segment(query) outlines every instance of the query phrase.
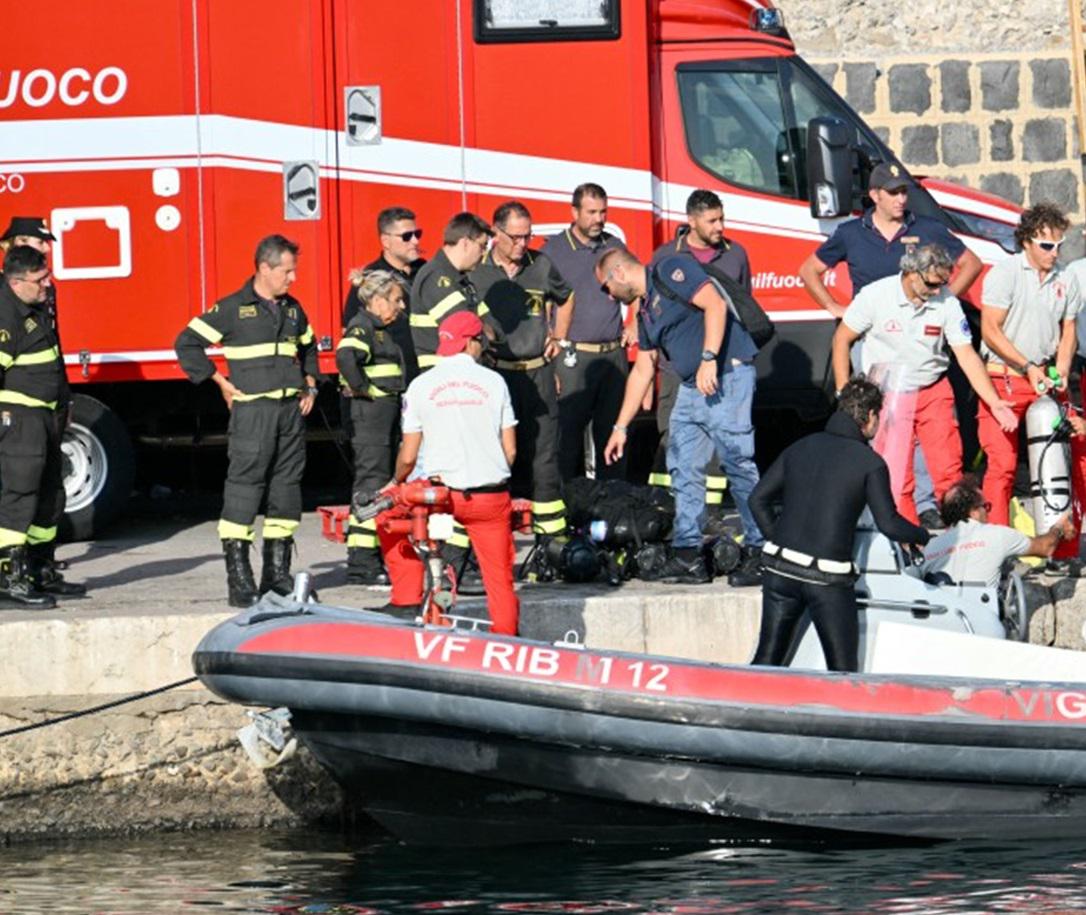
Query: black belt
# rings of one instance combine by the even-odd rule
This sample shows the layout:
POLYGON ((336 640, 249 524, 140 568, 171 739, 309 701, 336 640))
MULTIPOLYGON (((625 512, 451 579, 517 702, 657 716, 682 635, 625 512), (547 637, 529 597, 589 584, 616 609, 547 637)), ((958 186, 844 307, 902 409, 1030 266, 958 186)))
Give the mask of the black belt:
POLYGON ((465 495, 482 494, 501 493, 509 491, 509 481, 504 481, 500 483, 460 489, 452 488, 452 491, 465 495))

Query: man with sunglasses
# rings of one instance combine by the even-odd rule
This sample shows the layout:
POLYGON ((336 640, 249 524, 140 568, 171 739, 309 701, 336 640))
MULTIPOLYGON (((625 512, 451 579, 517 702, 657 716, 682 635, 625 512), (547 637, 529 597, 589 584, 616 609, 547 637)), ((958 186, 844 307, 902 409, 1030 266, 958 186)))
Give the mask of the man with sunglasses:
POLYGON ((54 596, 80 596, 86 592, 84 586, 65 582, 53 565, 45 565, 46 551, 50 559, 65 501, 62 472, 62 424, 57 421, 57 411, 64 408, 68 390, 63 359, 47 307, 52 278, 44 252, 22 244, 6 251, 0 283, 0 606, 25 609, 46 609, 55 606, 54 596))
POLYGON ((940 511, 947 530, 930 541, 925 548, 921 574, 930 580, 944 574, 953 583, 981 583, 993 588, 999 585, 1003 564, 1009 559, 1021 556, 1049 558, 1062 542, 1075 540, 1075 530, 1066 514, 1045 534, 1031 538, 1010 527, 989 523, 989 514, 994 506, 984 498, 976 479, 967 474, 952 485, 942 498, 940 511))
MULTIPOLYGON (((1014 236, 1022 251, 994 265, 985 277, 982 295, 982 355, 1003 399, 1013 404, 1014 413, 1021 418, 1038 397, 1052 390, 1063 396, 1076 348, 1076 319, 1082 303, 1077 279, 1058 264, 1058 254, 1070 222, 1061 210, 1051 203, 1039 203, 1023 211, 1014 236), (1055 368, 1059 381, 1049 378, 1049 369, 1055 368)), ((1018 460, 1019 435, 1004 430, 984 403, 978 409, 978 435, 988 460, 983 485, 984 499, 992 504, 991 521, 998 524, 1009 524, 1009 506, 1018 460)), ((1071 439, 1072 463, 1072 488, 1079 500, 1086 494, 1086 442, 1079 435, 1071 439)), ((1074 559, 1078 554, 1078 538, 1064 542, 1054 553, 1056 560, 1074 559)))
MULTIPOLYGON (((949 284, 952 295, 961 299, 981 273, 983 264, 940 220, 912 213, 907 206, 912 181, 901 167, 893 163, 880 163, 870 172, 869 196, 874 206, 861 217, 843 222, 835 231, 800 267, 799 274, 809 295, 834 317, 841 318, 846 306, 835 298, 825 280, 826 271, 844 260, 847 264, 853 298, 869 283, 898 274, 900 261, 910 247, 937 243, 950 254, 957 269, 949 284)), ((922 517, 929 526, 938 526, 938 514, 920 448, 914 456, 918 468, 917 501, 925 505, 922 517)), ((964 387, 959 378, 954 385, 960 398, 964 387)), ((858 369, 860 362, 857 352, 854 356, 854 367, 858 369)))
POLYGON ((531 214, 519 201, 509 201, 497 207, 493 215, 494 244, 468 276, 502 332, 502 339, 491 348, 495 367, 508 386, 517 420, 517 459, 512 469, 512 497, 532 500, 533 526, 537 539, 563 535, 567 530, 558 463, 558 406, 554 359, 559 350, 555 339, 566 337, 573 309, 573 291, 545 254, 528 248, 532 235, 531 214))
MULTIPOLYGON (((423 230, 417 226, 415 213, 406 207, 394 206, 381 210, 377 218, 377 232, 382 251, 380 256, 363 267, 363 272, 379 270, 388 272, 402 281, 405 292, 405 311, 385 329, 403 352, 407 383, 418 374, 418 366, 413 344, 407 312, 410 304, 409 292, 415 277, 427 261, 420 256, 420 246, 423 230)), ((345 329, 360 310, 356 286, 353 281, 348 291, 343 311, 342 324, 345 329)))
MULTIPOLYGON (((850 347, 862 337, 862 368, 868 375, 875 366, 901 366, 898 385, 914 402, 913 430, 927 463, 938 499, 962 474, 962 451, 954 405, 954 395, 946 375, 950 360, 945 348, 952 350, 965 376, 1000 427, 1013 433, 1018 424, 1010 404, 1002 402, 979 356, 973 348, 971 331, 958 300, 946 289, 954 262, 950 254, 939 245, 927 245, 912 249, 901 258, 899 274, 870 283, 852 301, 834 335, 832 347, 835 384, 839 392, 850 378, 850 347)), ((903 463, 890 461, 899 512, 915 525, 919 520, 914 498, 915 484, 911 435, 903 463)))

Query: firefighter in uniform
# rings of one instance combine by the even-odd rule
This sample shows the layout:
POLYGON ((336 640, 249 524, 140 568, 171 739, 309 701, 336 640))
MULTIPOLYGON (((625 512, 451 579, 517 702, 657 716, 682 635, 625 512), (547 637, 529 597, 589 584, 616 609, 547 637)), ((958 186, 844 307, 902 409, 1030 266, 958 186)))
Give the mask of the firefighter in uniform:
POLYGON ((451 218, 444 231, 442 249, 417 272, 410 295, 410 326, 420 372, 437 365, 438 326, 443 318, 462 310, 470 310, 484 318, 488 313, 469 277, 469 272, 481 261, 493 232, 483 219, 469 212, 462 212, 451 218))
MULTIPOLYGON (((461 311, 471 311, 485 319, 484 329, 490 340, 496 337, 496 328, 489 316, 489 309, 481 300, 468 274, 480 263, 487 249, 488 240, 494 233, 484 220, 471 212, 461 212, 452 217, 444 229, 442 249, 417 272, 410 296, 410 325, 420 374, 438 363, 438 326, 444 318, 461 311)), ((464 528, 457 523, 447 543, 446 556, 460 574, 464 569, 464 560, 471 544, 464 528)), ((420 461, 425 466, 425 454, 420 461)))
POLYGON ((229 464, 219 529, 225 555, 230 605, 247 608, 270 589, 285 594, 291 591, 290 566, 293 537, 301 519, 301 481, 305 465, 305 418, 314 406, 318 373, 314 335, 300 303, 286 292, 295 279, 298 246, 279 234, 261 240, 255 254, 256 274, 241 289, 216 303, 207 313, 192 319, 174 343, 180 365, 194 384, 211 378, 219 387, 230 411, 228 454, 229 464), (248 551, 254 537, 254 521, 265 495, 267 500, 263 531, 263 565, 259 590, 255 584, 248 551), (221 375, 204 350, 210 345, 222 346, 229 372, 229 380, 221 375))
MULTIPOLYGON (((344 385, 343 393, 348 398, 354 460, 353 492, 378 490, 391 480, 399 437, 401 397, 406 385, 405 354, 388 329, 399 319, 404 306, 404 288, 400 279, 387 271, 375 270, 364 273, 359 279, 356 295, 361 306, 348 325, 337 347, 336 362, 344 385)), ((386 584, 390 581, 381 561, 375 518, 361 521, 352 516, 349 521, 347 579, 352 584, 386 584)))
POLYGON ((86 593, 82 585, 64 582, 53 563, 56 533, 65 505, 60 444, 70 400, 62 353, 47 306, 51 276, 44 252, 19 244, 5 253, 0 289, 0 599, 10 606, 42 610, 56 605, 52 595, 77 596, 86 593))
POLYGON ((531 237, 531 216, 525 205, 512 200, 496 208, 493 219, 495 238, 492 248, 470 274, 472 283, 502 332, 503 341, 493 346, 494 365, 509 389, 517 421, 517 459, 511 471, 511 496, 532 500, 533 528, 537 538, 559 536, 566 532, 565 505, 561 495, 561 480, 558 469, 558 412, 554 357, 560 350, 547 329, 553 323, 568 327, 568 313, 572 311, 572 290, 545 255, 527 248, 531 237), (559 313, 552 323, 551 308, 559 313))
MULTIPOLYGON (((55 559, 56 540, 54 535, 43 542, 35 544, 30 550, 31 570, 39 590, 46 590, 51 593, 71 596, 85 593, 85 586, 64 582, 57 573, 68 565, 55 559)), ((6 251, 15 246, 27 245, 47 255, 56 239, 44 218, 36 217, 13 217, 0 239, 0 260, 6 251)), ((56 337, 63 362, 63 346, 60 332, 55 283, 49 282, 44 308, 56 337)), ((71 419, 73 405, 70 396, 66 393, 61 402, 66 404, 66 408, 55 411, 55 418, 58 429, 58 442, 62 440, 71 419)), ((64 383, 67 392, 67 380, 65 376, 64 383)))
POLYGON ((347 294, 342 317, 342 326, 346 328, 362 306, 357 295, 357 281, 364 272, 379 270, 388 272, 401 281, 404 293, 404 311, 387 329, 404 354, 407 384, 418 374, 418 368, 408 319, 409 291, 415 277, 426 262, 420 255, 420 246, 423 230, 417 226, 415 213, 407 208, 396 206, 381 210, 377 218, 377 227, 382 253, 352 276, 352 282, 347 294))
MULTIPOLYGON (((660 246, 654 253, 651 266, 655 267, 663 258, 676 254, 686 254, 698 262, 711 277, 714 273, 725 275, 751 293, 751 271, 747 253, 742 245, 725 237, 723 203, 717 194, 709 190, 699 189, 692 192, 686 203, 688 225, 678 233, 675 239, 660 246)), ((667 451, 669 422, 680 384, 678 376, 662 367, 659 373, 659 393, 656 413, 657 427, 661 435, 648 484, 671 490, 671 477, 667 470, 667 451)), ((709 520, 722 503, 727 481, 715 453, 707 471, 705 503, 709 520)))

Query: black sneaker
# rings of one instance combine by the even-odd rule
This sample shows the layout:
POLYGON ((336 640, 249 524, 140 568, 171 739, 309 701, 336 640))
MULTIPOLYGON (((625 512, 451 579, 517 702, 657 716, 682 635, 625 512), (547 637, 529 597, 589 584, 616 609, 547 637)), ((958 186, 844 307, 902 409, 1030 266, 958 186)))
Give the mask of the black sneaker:
POLYGON ((1076 559, 1049 559, 1044 566, 1044 572, 1049 575, 1070 578, 1079 578, 1086 577, 1082 560, 1076 559))
POLYGON ((747 587, 758 586, 762 584, 761 547, 748 547, 744 546, 742 550, 743 558, 739 568, 728 575, 728 584, 733 587, 747 587))
POLYGON ((944 530, 945 526, 937 510, 935 509, 927 509, 919 514, 919 521, 921 526, 930 531, 944 530))
POLYGON ((702 584, 712 581, 700 551, 695 551, 695 555, 689 558, 675 553, 669 557, 663 567, 657 580, 666 583, 679 583, 702 584))

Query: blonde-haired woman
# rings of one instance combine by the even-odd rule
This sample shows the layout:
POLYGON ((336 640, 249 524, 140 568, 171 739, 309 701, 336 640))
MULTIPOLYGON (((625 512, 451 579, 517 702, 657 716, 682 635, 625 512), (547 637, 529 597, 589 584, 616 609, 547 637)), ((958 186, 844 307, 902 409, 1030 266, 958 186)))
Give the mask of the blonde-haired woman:
MULTIPOLYGON (((389 271, 353 271, 351 276, 361 308, 347 326, 337 349, 336 361, 343 384, 343 395, 350 398, 349 416, 354 463, 353 492, 378 490, 391 480, 400 430, 401 396, 407 384, 404 354, 388 329, 404 308, 405 290, 401 280, 389 271)), ((352 516, 349 523, 347 581, 356 584, 387 584, 389 579, 381 558, 374 520, 361 521, 352 516)))

